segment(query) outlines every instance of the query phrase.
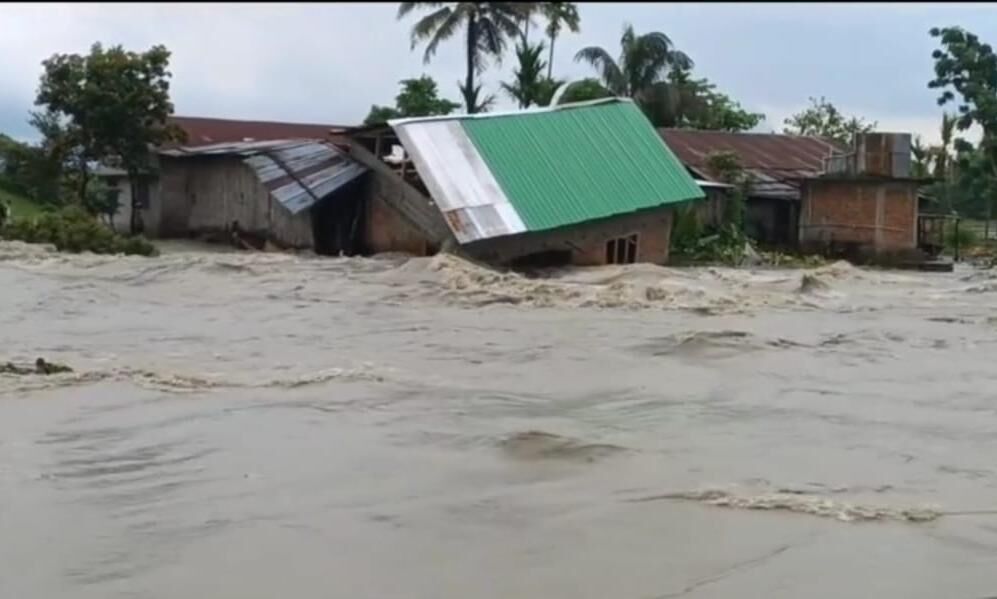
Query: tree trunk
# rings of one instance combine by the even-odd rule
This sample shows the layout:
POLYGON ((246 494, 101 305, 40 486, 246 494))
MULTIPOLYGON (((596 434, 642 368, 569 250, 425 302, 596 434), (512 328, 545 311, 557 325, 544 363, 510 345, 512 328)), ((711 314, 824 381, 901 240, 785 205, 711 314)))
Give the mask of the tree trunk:
POLYGON ((143 227, 141 212, 141 203, 138 194, 138 173, 129 169, 128 174, 131 198, 130 233, 136 235, 142 233, 143 227))
POLYGON ((474 67, 475 63, 474 59, 477 48, 477 42, 476 17, 472 14, 469 18, 467 28, 467 49, 466 64, 467 70, 465 84, 465 101, 468 114, 473 114, 477 111, 476 100, 474 96, 474 67))
POLYGON ((551 35, 550 38, 549 59, 548 62, 548 80, 552 80, 552 69, 554 54, 554 48, 556 37, 555 35, 551 35))
POLYGON ((78 199, 81 206, 86 206, 86 190, 89 180, 89 173, 85 158, 81 158, 79 166, 80 172, 80 183, 78 191, 78 199))

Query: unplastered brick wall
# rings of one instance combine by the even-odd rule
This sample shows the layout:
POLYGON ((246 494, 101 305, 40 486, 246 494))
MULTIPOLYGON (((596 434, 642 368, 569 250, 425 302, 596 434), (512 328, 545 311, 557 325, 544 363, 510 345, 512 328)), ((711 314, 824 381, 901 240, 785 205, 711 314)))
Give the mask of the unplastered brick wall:
POLYGON ((571 250, 572 264, 586 266, 606 264, 606 244, 609 240, 636 234, 638 238, 637 262, 664 264, 668 262, 673 207, 668 207, 641 211, 550 231, 522 234, 478 242, 464 247, 476 258, 493 263, 506 263, 516 258, 532 254, 549 251, 571 250))
POLYGON ((814 247, 835 244, 851 244, 878 251, 891 251, 913 249, 916 245, 917 204, 915 183, 891 181, 812 181, 804 182, 801 192, 800 241, 805 246, 814 247))

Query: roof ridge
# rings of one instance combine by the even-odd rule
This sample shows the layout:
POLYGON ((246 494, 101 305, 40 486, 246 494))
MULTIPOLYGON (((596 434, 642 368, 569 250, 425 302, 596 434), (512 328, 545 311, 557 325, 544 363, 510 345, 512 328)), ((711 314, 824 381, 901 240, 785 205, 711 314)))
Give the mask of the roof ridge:
POLYGON ((631 98, 611 96, 604 98, 542 107, 486 113, 441 115, 418 117, 409 117, 388 120, 387 124, 392 127, 417 122, 482 119, 498 118, 529 115, 575 109, 604 104, 619 103, 634 103, 631 98))
POLYGON ((172 114, 167 117, 168 119, 188 120, 207 121, 244 124, 257 124, 301 126, 331 128, 344 129, 348 126, 323 123, 287 121, 248 119, 240 119, 216 117, 190 116, 172 114))
POLYGON ((730 131, 703 129, 675 127, 659 127, 658 131, 667 131, 690 132, 700 134, 734 135, 739 136, 763 136, 802 139, 808 139, 837 144, 848 145, 847 143, 839 142, 827 137, 815 135, 798 135, 785 133, 769 132, 737 131, 730 131))

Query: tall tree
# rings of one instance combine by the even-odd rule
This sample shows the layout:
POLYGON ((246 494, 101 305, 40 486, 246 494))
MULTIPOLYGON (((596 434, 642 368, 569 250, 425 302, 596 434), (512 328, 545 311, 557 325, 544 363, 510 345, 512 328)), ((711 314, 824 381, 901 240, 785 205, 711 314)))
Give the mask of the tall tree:
POLYGON ((35 104, 45 107, 48 113, 65 118, 88 159, 117 159, 128 173, 133 197, 131 231, 136 234, 142 230, 138 177, 150 168, 150 147, 183 137, 182 132, 166 123, 166 119, 174 111, 169 96, 169 51, 161 44, 141 53, 126 51, 119 45, 105 49, 96 42, 86 57, 74 54, 56 54, 42 63, 44 68, 35 104))
POLYGON ((954 128, 956 121, 955 114, 943 113, 940 131, 941 144, 932 149, 932 153, 934 157, 934 176, 938 179, 945 179, 949 178, 951 169, 950 150, 953 139, 954 128))
POLYGON ((527 108, 534 105, 541 106, 549 105, 554 95, 563 82, 545 77, 543 73, 546 65, 541 56, 544 49, 543 41, 533 45, 524 40, 515 46, 518 66, 513 72, 514 78, 512 82, 502 83, 502 87, 512 98, 516 100, 520 108, 527 108))
POLYGON ((804 110, 784 120, 785 128, 784 133, 792 135, 820 136, 846 143, 850 142, 855 133, 865 133, 874 130, 878 124, 877 122, 866 122, 864 118, 858 117, 846 117, 830 102, 822 96, 819 100, 813 97, 809 99, 811 104, 810 108, 804 110))
POLYGON ((638 36, 630 24, 625 27, 621 40, 621 53, 616 60, 603 48, 594 46, 584 48, 575 55, 575 62, 587 61, 598 71, 603 85, 613 95, 633 98, 642 108, 656 126, 667 124, 675 101, 675 90, 668 83, 667 76, 671 70, 690 70, 694 63, 685 53, 675 48, 668 36, 661 32, 651 32, 638 36))
POLYGON ((442 115, 450 114, 461 106, 457 103, 439 97, 438 86, 435 80, 425 74, 418 78, 406 79, 399 82, 402 88, 396 97, 394 107, 372 106, 370 112, 364 121, 365 125, 381 124, 393 118, 442 115))
POLYGON ((930 162, 932 154, 931 148, 925 146, 920 136, 914 136, 911 146, 912 162, 912 169, 914 177, 925 177, 928 175, 930 162))
POLYGON ((420 42, 427 41, 423 62, 428 63, 441 43, 451 38, 461 29, 465 29, 466 71, 465 81, 459 85, 468 114, 473 114, 487 107, 490 98, 480 98, 481 84, 475 84, 475 75, 484 70, 489 57, 500 63, 508 38, 519 38, 521 34, 519 24, 533 9, 532 3, 492 2, 462 2, 454 3, 432 2, 401 2, 397 17, 401 19, 417 9, 434 9, 429 14, 421 18, 413 27, 411 35, 413 50, 420 42))
POLYGON ((694 80, 688 70, 673 70, 668 77, 671 88, 671 121, 667 125, 707 130, 716 130, 737 132, 750 130, 759 124, 764 118, 764 114, 751 112, 742 108, 740 104, 716 89, 716 85, 703 78, 694 80))
POLYGON ((541 10, 548 22, 546 32, 549 39, 549 57, 547 63, 547 79, 553 79, 553 66, 555 42, 564 26, 573 33, 578 33, 580 29, 580 18, 575 3, 569 2, 546 2, 541 4, 541 10))
MULTIPOLYGON (((942 90, 937 102, 941 107, 950 102, 956 102, 958 106, 958 117, 954 126, 960 131, 967 131, 974 123, 982 129, 982 136, 977 148, 961 137, 954 141, 955 150, 964 157, 960 165, 960 170, 985 180, 975 185, 979 189, 995 189, 997 178, 997 56, 990 45, 981 41, 978 36, 958 27, 931 28, 930 35, 939 40, 942 47, 933 51, 935 78, 928 83, 928 88, 942 90), (956 92, 961 97, 956 101, 956 92)), ((993 213, 993 194, 987 198, 986 213, 988 225, 993 213)))

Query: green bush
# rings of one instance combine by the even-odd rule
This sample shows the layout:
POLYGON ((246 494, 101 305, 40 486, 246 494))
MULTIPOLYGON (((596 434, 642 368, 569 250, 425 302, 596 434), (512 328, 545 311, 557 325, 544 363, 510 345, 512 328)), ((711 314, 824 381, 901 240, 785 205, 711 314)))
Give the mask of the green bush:
POLYGON ((30 243, 51 243, 60 251, 76 253, 87 251, 99 254, 123 254, 153 256, 158 253, 153 245, 141 237, 130 237, 117 234, 101 224, 83 209, 77 206, 71 206, 55 212, 44 213, 34 219, 21 219, 5 224, 0 232, 0 238, 18 240, 30 243))
POLYGON ((946 227, 944 239, 946 247, 950 249, 955 248, 957 240, 959 248, 964 249, 978 245, 980 241, 979 237, 975 231, 967 227, 960 227, 957 232, 955 227, 950 225, 946 227))

